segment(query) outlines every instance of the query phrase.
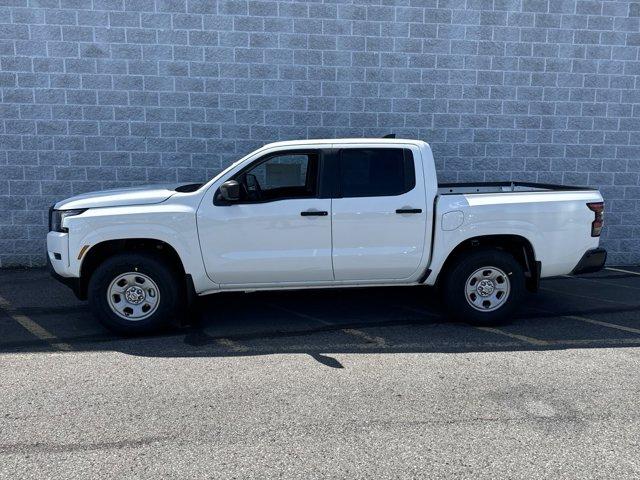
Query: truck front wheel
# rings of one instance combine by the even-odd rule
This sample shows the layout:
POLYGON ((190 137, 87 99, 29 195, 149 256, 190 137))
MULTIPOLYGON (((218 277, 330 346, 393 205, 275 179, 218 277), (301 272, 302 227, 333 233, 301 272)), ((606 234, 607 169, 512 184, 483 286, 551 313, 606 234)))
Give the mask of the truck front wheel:
POLYGON ((479 325, 499 324, 508 321, 521 301, 525 291, 525 286, 523 269, 513 256, 506 252, 499 250, 483 250, 467 254, 458 260, 445 277, 444 300, 450 316, 457 320, 479 325))
POLYGON ((93 273, 88 283, 88 300, 93 313, 107 328, 120 334, 129 335, 148 333, 165 327, 175 316, 183 302, 183 291, 176 279, 175 273, 158 257, 149 253, 115 255, 101 263, 93 273))

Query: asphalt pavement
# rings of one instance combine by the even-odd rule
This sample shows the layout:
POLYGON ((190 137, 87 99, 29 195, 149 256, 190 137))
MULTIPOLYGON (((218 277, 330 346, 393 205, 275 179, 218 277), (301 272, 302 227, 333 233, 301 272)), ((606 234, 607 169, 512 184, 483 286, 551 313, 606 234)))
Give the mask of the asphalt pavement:
POLYGON ((489 329, 446 321, 434 292, 424 287, 329 290, 219 294, 203 299, 189 317, 191 325, 176 326, 163 334, 132 339, 113 336, 94 320, 85 304, 41 270, 0 270, 0 478, 513 478, 640 478, 640 374, 640 267, 618 267, 582 277, 560 277, 543 281, 540 293, 530 295, 511 324, 489 329))

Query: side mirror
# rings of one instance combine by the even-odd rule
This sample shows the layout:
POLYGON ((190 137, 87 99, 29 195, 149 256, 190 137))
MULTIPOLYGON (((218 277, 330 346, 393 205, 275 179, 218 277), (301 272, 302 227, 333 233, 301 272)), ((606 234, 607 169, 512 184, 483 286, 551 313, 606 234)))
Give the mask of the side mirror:
POLYGON ((222 184, 219 188, 219 192, 220 196, 223 200, 231 202, 240 200, 240 185, 238 181, 234 180, 228 180, 222 184))

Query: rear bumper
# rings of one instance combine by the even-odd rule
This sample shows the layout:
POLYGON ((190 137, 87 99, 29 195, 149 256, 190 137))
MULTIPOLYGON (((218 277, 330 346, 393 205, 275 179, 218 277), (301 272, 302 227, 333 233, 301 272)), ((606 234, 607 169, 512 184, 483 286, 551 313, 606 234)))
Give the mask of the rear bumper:
POLYGON ((607 257, 607 251, 603 248, 595 248, 587 251, 572 271, 571 274, 575 275, 596 272, 603 268, 607 257))

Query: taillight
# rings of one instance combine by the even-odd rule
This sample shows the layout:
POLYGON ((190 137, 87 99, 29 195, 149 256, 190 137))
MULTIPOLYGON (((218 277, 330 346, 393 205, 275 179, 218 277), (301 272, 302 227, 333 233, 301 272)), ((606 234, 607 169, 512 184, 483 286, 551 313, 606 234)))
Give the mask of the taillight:
POLYGON ((587 204, 588 208, 595 213, 595 218, 592 223, 591 236, 594 237, 599 237, 603 226, 604 216, 604 202, 592 202, 587 204))

